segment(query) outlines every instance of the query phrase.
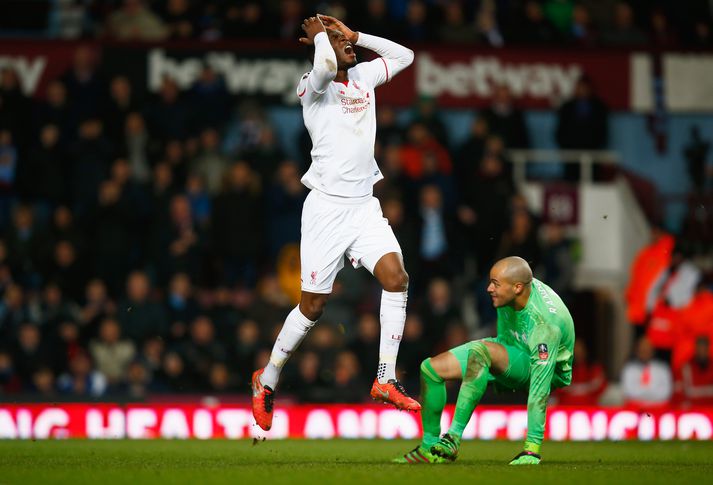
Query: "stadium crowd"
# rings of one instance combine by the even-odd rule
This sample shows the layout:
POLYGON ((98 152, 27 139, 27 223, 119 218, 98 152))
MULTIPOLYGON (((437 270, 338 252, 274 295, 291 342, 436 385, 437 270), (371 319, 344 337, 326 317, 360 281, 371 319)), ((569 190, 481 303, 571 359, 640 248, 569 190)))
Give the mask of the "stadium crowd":
POLYGON ((24 0, 4 2, 7 15, 1 15, 3 28, 27 32, 41 32, 52 37, 71 38, 99 36, 124 40, 200 39, 210 41, 221 39, 295 39, 305 13, 319 11, 361 26, 366 31, 404 41, 476 44, 488 46, 566 44, 578 47, 607 46, 710 47, 713 43, 711 5, 705 0, 688 0, 686 8, 680 8, 680 3, 672 0, 523 0, 519 1, 483 0, 470 2, 455 0, 369 0, 365 2, 347 2, 343 0, 274 0, 270 1, 236 0, 24 0))
MULTIPOLYGON (((276 332, 299 297, 299 256, 300 214, 307 190, 299 180, 309 161, 310 140, 305 130, 297 141, 302 159, 288 159, 262 104, 229 95, 221 78, 206 65, 197 83, 184 92, 168 77, 155 97, 141 100, 126 76, 105 77, 91 48, 79 46, 71 69, 49 84, 41 100, 22 94, 16 73, 6 67, 0 76, 0 396, 14 398, 27 394, 34 399, 147 398, 155 393, 248 393, 250 372, 264 365, 276 332)), ((423 358, 491 331, 496 317, 484 290, 490 262, 507 255, 520 255, 567 301, 573 301, 572 278, 578 247, 561 226, 537 219, 513 184, 506 148, 530 146, 523 114, 514 104, 506 87, 500 87, 488 107, 477 114, 467 141, 455 145, 433 99, 420 97, 405 118, 388 106, 379 106, 376 157, 386 177, 374 189, 401 245, 411 281, 409 311, 399 363, 401 375, 408 388, 418 389, 418 365, 423 358)), ((713 296, 683 251, 675 251, 669 235, 656 233, 650 251, 660 255, 657 274, 646 265, 643 277, 633 269, 629 318, 640 330, 635 359, 623 372, 626 398, 633 402, 668 402, 674 393, 680 402, 709 392, 713 383, 708 343, 713 341, 713 315, 691 310, 693 300, 711 310, 713 296), (669 316, 669 333, 662 337, 656 333, 662 313, 669 316), (698 325, 681 339, 674 330, 698 325), (661 250, 661 237, 671 247, 661 250)), ((281 390, 305 401, 360 401, 367 397, 368 379, 378 360, 380 288, 363 272, 343 270, 322 319, 287 368, 281 390)), ((607 147, 607 111, 585 76, 579 82, 573 98, 560 106, 555 139, 562 148, 598 149, 607 147)), ((585 340, 577 343, 574 385, 557 397, 563 402, 594 402, 607 386, 602 365, 589 361, 585 340)), ((200 19, 182 27, 181 20, 206 17, 174 13, 172 17, 154 17, 173 36, 208 38, 200 19)), ((126 0, 99 23, 111 31, 130 22, 111 20, 133 8, 148 9, 147 1, 126 0)), ((236 4, 234 33, 244 33, 247 12, 269 8, 250 1, 236 4)), ((410 17, 418 2, 369 2, 368 9, 380 4, 393 16, 400 4, 410 17)), ((305 2, 284 1, 279 12, 302 16, 305 2)), ((222 2, 203 2, 226 15, 220 23, 226 37, 231 8, 219 8, 222 2)), ((564 2, 544 2, 544 12, 572 4, 564 2)), ((167 8, 192 7, 189 1, 168 1, 167 8)), ((413 27, 402 31, 403 38, 416 40, 413 27)), ((291 24, 282 22, 282 35, 292 36, 291 24)), ((81 2, 89 13, 100 2, 81 2)), ((457 4, 451 1, 443 6, 445 16, 457 4)), ((501 2, 481 2, 481 9, 501 2)), ((379 20, 371 14, 363 22, 379 20)))

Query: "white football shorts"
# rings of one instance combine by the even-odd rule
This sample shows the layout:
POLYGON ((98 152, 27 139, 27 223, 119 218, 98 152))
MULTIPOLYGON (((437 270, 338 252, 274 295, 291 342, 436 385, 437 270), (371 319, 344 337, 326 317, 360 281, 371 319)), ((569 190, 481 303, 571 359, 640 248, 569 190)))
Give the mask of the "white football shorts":
POLYGON ((333 284, 339 271, 344 267, 344 258, 347 257, 355 268, 363 266, 372 273, 380 258, 386 254, 393 252, 401 254, 401 248, 387 220, 383 215, 379 200, 371 195, 357 198, 349 198, 333 196, 312 189, 304 202, 301 223, 301 241, 300 245, 301 265, 301 287, 303 291, 322 294, 331 293, 333 284))

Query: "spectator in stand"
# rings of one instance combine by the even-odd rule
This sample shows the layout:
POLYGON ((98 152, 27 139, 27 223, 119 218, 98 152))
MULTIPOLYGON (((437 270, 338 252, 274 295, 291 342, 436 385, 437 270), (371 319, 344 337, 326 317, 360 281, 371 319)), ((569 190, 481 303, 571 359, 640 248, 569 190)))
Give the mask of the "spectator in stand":
POLYGON ((541 249, 538 237, 538 231, 537 222, 534 217, 527 208, 527 203, 520 196, 513 196, 513 200, 510 218, 510 228, 503 234, 495 259, 497 260, 512 255, 520 256, 528 262, 532 268, 539 266, 541 255, 541 249))
POLYGON ((256 39, 275 38, 277 35, 275 25, 268 21, 268 13, 263 5, 258 0, 249 0, 242 5, 228 5, 226 12, 226 18, 222 30, 225 37, 229 38, 256 39))
POLYGON ((68 297, 75 301, 82 297, 87 276, 85 263, 74 245, 69 241, 59 241, 54 247, 52 260, 46 271, 46 273, 50 280, 55 282, 63 288, 68 297))
POLYGON ((515 28, 510 33, 509 37, 518 42, 527 45, 553 44, 561 38, 561 34, 544 14, 542 4, 536 0, 529 0, 525 2, 523 11, 518 22, 514 24, 515 28))
POLYGON ((713 346, 713 291, 700 282, 697 291, 687 306, 675 312, 672 328, 673 336, 673 342, 672 364, 674 371, 680 369, 682 365, 694 357, 697 341, 700 337, 706 337, 713 346))
POLYGON ((625 297, 627 304, 627 317, 630 323, 635 325, 637 336, 643 335, 650 312, 654 309, 650 303, 652 299, 651 294, 656 282, 669 266, 671 259, 671 253, 675 244, 675 239, 660 228, 655 226, 652 230, 650 243, 639 251, 631 266, 629 282, 625 292, 625 297))
POLYGON ((189 93, 191 101, 192 122, 191 123, 194 130, 199 131, 209 128, 221 129, 225 124, 229 118, 232 101, 225 84, 223 77, 218 74, 209 64, 205 64, 202 69, 200 75, 192 87, 189 93))
POLYGON ((171 140, 182 140, 188 135, 188 131, 190 111, 189 107, 182 97, 180 89, 176 81, 165 75, 162 81, 157 97, 147 108, 146 113, 146 117, 150 134, 159 141, 164 142, 171 140))
POLYGON ((590 13, 586 6, 580 4, 576 4, 573 9, 571 30, 570 35, 573 43, 578 46, 585 47, 592 47, 596 44, 598 35, 592 24, 590 13))
POLYGON ((11 283, 5 287, 4 292, 0 301, 0 341, 5 342, 11 341, 15 337, 15 333, 20 325, 30 319, 28 310, 25 301, 25 295, 23 289, 19 284, 11 283))
POLYGON ((296 163, 288 160, 283 162, 279 167, 276 178, 267 191, 266 196, 266 215, 270 255, 273 259, 287 243, 299 243, 300 235, 302 207, 307 194, 305 186, 301 183, 299 170, 296 163))
POLYGON ((0 109, 4 112, 6 111, 9 116, 3 120, 5 122, 3 128, 8 129, 12 136, 11 137, 22 151, 30 142, 33 134, 32 125, 32 102, 25 94, 22 89, 18 75, 15 69, 6 67, 0 70, 0 109))
POLYGON ((156 271, 157 279, 162 286, 169 281, 171 275, 177 272, 185 272, 200 277, 205 237, 201 230, 194 222, 189 201, 185 195, 175 195, 171 201, 170 210, 170 218, 167 224, 160 224, 155 230, 152 241, 153 259, 152 263, 156 271))
POLYGON ((48 82, 45 92, 44 100, 35 103, 35 127, 39 128, 49 125, 55 125, 60 131, 60 138, 65 142, 69 139, 74 137, 76 132, 76 120, 70 120, 70 109, 68 105, 67 90, 62 81, 58 80, 48 82))
POLYGON ((674 373, 675 379, 675 388, 674 401, 685 407, 692 406, 713 406, 713 362, 711 359, 711 342, 708 336, 701 336, 696 339, 695 350, 694 356, 677 371, 674 373))
POLYGON ((17 168, 17 185, 18 193, 24 200, 31 201, 41 221, 46 223, 55 207, 62 203, 66 203, 68 199, 67 181, 68 162, 60 143, 60 130, 57 125, 47 124, 40 129, 39 144, 32 146, 29 150, 28 156, 21 160, 17 168))
POLYGON ((368 383, 364 382, 358 358, 352 351, 345 350, 338 353, 335 360, 333 393, 332 400, 336 402, 354 403, 364 400, 364 393, 360 390, 368 383))
POLYGON ((589 352, 585 343, 582 339, 578 338, 575 340, 574 355, 574 362, 572 368, 572 383, 568 386, 557 390, 555 396, 559 405, 589 406, 594 406, 598 405, 599 399, 607 387, 607 381, 603 366, 596 362, 592 362, 589 357, 589 352))
POLYGON ((302 32, 300 26, 304 17, 304 6, 301 0, 280 0, 280 7, 278 25, 279 23, 279 35, 282 39, 286 39, 293 41, 299 37, 302 32))
POLYGON ((114 147, 104 135, 102 121, 97 117, 89 117, 81 122, 79 128, 79 139, 70 147, 71 167, 71 195, 74 206, 73 210, 78 218, 83 219, 89 216, 97 207, 99 198, 99 188, 103 181, 109 177, 111 163, 114 157, 114 147))
POLYGON ((34 323, 24 322, 17 330, 16 346, 12 358, 14 364, 15 372, 25 387, 31 382, 32 375, 40 366, 50 364, 48 357, 49 347, 42 341, 42 335, 39 328, 34 323))
POLYGON ((500 137, 508 148, 529 148, 529 137, 527 128, 522 111, 515 107, 509 87, 505 84, 501 84, 495 88, 491 104, 482 114, 489 129, 489 133, 500 137))
POLYGON ((543 5, 544 13, 547 18, 562 34, 567 35, 571 28, 574 5, 573 0, 546 0, 543 5))
POLYGON ((649 297, 648 306, 652 308, 647 328, 647 337, 655 348, 660 351, 660 356, 670 361, 675 339, 677 318, 678 311, 686 307, 695 295, 696 289, 701 278, 701 272, 687 257, 685 250, 679 243, 673 249, 669 266, 658 278, 654 283, 649 297))
POLYGON ((604 45, 625 46, 642 46, 646 44, 648 40, 646 34, 635 24, 634 11, 630 4, 624 1, 621 1, 616 4, 614 11, 613 25, 602 33, 601 41, 604 45))
POLYGON ((249 287, 255 283, 258 257, 262 250, 262 242, 263 206, 259 189, 251 169, 245 162, 238 162, 230 169, 224 190, 214 201, 213 222, 213 239, 216 256, 220 258, 224 279, 229 284, 241 283, 249 287))
MULTIPOLYGON (((367 33, 381 37, 387 37, 393 33, 394 23, 389 17, 387 7, 387 0, 367 0, 366 11, 362 19, 359 21, 360 29, 367 33)), ((378 122, 376 126, 380 126, 378 122)))
POLYGON ((606 106, 595 93, 590 79, 583 75, 576 83, 573 97, 562 105, 557 112, 556 140, 560 148, 565 149, 588 150, 599 150, 607 148, 608 138, 608 111, 606 106))
POLYGON ((166 26, 157 15, 150 10, 145 4, 144 0, 124 0, 121 8, 110 15, 105 25, 104 34, 109 37, 119 40, 126 41, 156 41, 165 39, 170 33, 166 26))
POLYGON ((460 312, 453 300, 452 290, 448 280, 441 278, 436 278, 429 283, 427 290, 425 305, 421 310, 422 319, 425 324, 424 335, 426 340, 434 344, 441 342, 445 334, 446 329, 452 324, 460 322, 461 318, 460 312))
POLYGON ((229 159, 220 152, 220 136, 216 129, 211 128, 206 128, 200 135, 200 154, 190 162, 189 167, 191 173, 200 176, 206 183, 206 187, 208 192, 211 196, 215 196, 220 192, 224 179, 226 173, 230 164, 229 159))
POLYGON ((61 394, 67 394, 77 396, 92 397, 96 398, 101 396, 106 392, 107 386, 107 381, 104 375, 92 368, 92 362, 86 352, 82 351, 74 355, 69 362, 69 370, 58 377, 57 382, 57 386, 61 394))
POLYGON ((168 289, 165 302, 167 319, 172 325, 176 322, 180 322, 186 325, 197 317, 200 311, 200 307, 193 296, 193 292, 192 283, 188 273, 180 272, 173 275, 169 282, 168 289))
POLYGON ((134 112, 127 115, 126 119, 122 144, 118 147, 120 155, 125 156, 129 164, 129 168, 132 182, 144 184, 149 181, 151 174, 151 160, 155 159, 158 149, 155 143, 153 143, 149 135, 144 118, 140 113, 134 112))
POLYGON ((130 363, 134 358, 136 351, 134 344, 129 340, 121 338, 121 329, 119 324, 114 318, 107 318, 100 325, 98 338, 94 340, 90 343, 89 348, 92 358, 96 365, 96 369, 106 377, 107 381, 107 385, 111 388, 120 385, 126 377, 126 372, 130 363))
POLYGON ((0 393, 6 395, 19 392, 21 389, 22 383, 15 370, 12 355, 8 350, 0 349, 0 393))
POLYGON ((122 334, 131 339, 136 345, 140 345, 146 338, 158 335, 165 335, 167 329, 166 316, 162 306, 151 300, 151 286, 147 275, 141 271, 134 271, 127 277, 126 288, 126 296, 117 307, 118 318, 122 328, 122 334))
POLYGON ((211 367, 215 363, 224 363, 227 359, 226 349, 215 337, 215 328, 212 321, 208 317, 203 315, 196 318, 190 325, 190 339, 181 346, 179 351, 195 384, 201 389, 206 389, 209 385, 209 378, 211 367))
POLYGON ((428 42, 434 40, 434 32, 431 24, 429 20, 429 13, 428 6, 424 0, 412 0, 408 2, 405 20, 403 27, 403 38, 409 41, 416 42, 428 42))
POLYGON ((170 351, 166 353, 163 358, 162 368, 158 373, 152 384, 153 389, 162 392, 185 392, 193 390, 194 386, 192 379, 185 368, 185 364, 179 353, 170 351))
POLYGON ((196 14, 191 7, 190 0, 166 0, 165 7, 161 13, 162 18, 167 32, 168 39, 189 39, 194 37, 195 33, 195 29, 192 21, 196 18, 196 14))
POLYGON ((109 316, 115 314, 116 310, 116 305, 109 296, 106 284, 101 279, 95 278, 89 281, 85 288, 84 299, 84 303, 80 310, 79 323, 83 329, 83 333, 95 334, 100 322, 109 316))
POLYGON ((12 226, 8 228, 4 235, 8 258, 8 264, 18 276, 18 283, 31 287, 38 285, 40 278, 40 271, 44 246, 47 241, 47 237, 40 225, 36 223, 33 210, 28 205, 19 205, 13 210, 12 226))
POLYGON ((126 76, 118 75, 111 79, 109 86, 109 96, 107 104, 102 117, 107 137, 117 146, 121 146, 124 140, 126 121, 129 114, 140 110, 140 106, 137 100, 130 82, 126 76))
POLYGON ((420 192, 419 216, 417 233, 419 237, 419 261, 418 270, 413 279, 417 282, 414 286, 414 291, 419 291, 418 285, 422 286, 435 277, 448 277, 452 276, 455 260, 457 256, 456 249, 455 219, 446 210, 441 189, 436 185, 424 185, 420 192))
POLYGON ((438 30, 438 39, 444 43, 459 44, 465 44, 474 43, 477 39, 477 33, 473 25, 468 22, 463 6, 460 2, 452 1, 445 4, 444 9, 444 19, 443 24, 438 30))
POLYGON ((567 235, 564 227, 560 224, 550 223, 543 228, 543 242, 541 264, 538 271, 540 280, 544 281, 565 301, 569 301, 575 274, 576 258, 576 245, 567 235))
POLYGON ((662 8, 658 7, 651 10, 649 18, 651 31, 650 34, 651 43, 658 48, 667 48, 669 49, 677 47, 679 42, 677 34, 669 23, 669 19, 666 13, 662 8))
POLYGON ((424 157, 429 156, 435 159, 438 172, 444 175, 450 175, 452 171, 452 162, 449 154, 443 145, 434 137, 432 133, 424 123, 416 122, 410 126, 407 136, 408 140, 406 144, 402 145, 399 154, 405 174, 412 180, 418 181, 424 176, 424 157))
POLYGON ((502 47, 504 44, 504 39, 497 22, 497 19, 494 4, 487 2, 482 2, 476 17, 476 24, 478 39, 483 43, 492 47, 502 47))
POLYGON ((626 363, 622 371, 622 389, 627 405, 646 408, 665 406, 669 403, 672 395, 673 387, 671 371, 667 363, 654 358, 654 348, 646 337, 641 337, 636 344, 635 358, 626 363))
POLYGON ((61 77, 62 84, 66 87, 68 115, 72 124, 69 128, 70 141, 76 139, 77 134, 76 129, 80 122, 90 117, 97 117, 100 109, 106 104, 107 87, 105 79, 99 71, 99 57, 96 49, 87 45, 81 45, 75 50, 72 67, 61 77))
POLYGON ((358 317, 356 328, 356 335, 348 347, 358 358, 362 369, 369 369, 375 366, 379 362, 378 345, 380 333, 380 324, 377 316, 371 313, 364 313, 358 317))

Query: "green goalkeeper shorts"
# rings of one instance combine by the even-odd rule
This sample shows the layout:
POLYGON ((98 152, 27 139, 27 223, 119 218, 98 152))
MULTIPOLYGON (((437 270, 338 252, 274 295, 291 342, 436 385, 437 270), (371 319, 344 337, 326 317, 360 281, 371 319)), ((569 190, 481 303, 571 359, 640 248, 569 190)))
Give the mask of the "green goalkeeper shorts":
MULTIPOLYGON (((529 385, 531 363, 529 354, 517 347, 505 344, 501 342, 496 338, 484 338, 484 339, 469 342, 449 350, 457 359, 461 367, 462 375, 465 375, 467 364, 469 351, 477 342, 486 341, 497 343, 501 345, 506 349, 509 359, 509 364, 507 369, 502 374, 494 375, 490 373, 488 380, 497 386, 512 390, 527 389, 529 385)), ((563 387, 568 385, 571 381, 571 372, 566 375, 560 375, 556 367, 552 382, 552 387, 563 387)))

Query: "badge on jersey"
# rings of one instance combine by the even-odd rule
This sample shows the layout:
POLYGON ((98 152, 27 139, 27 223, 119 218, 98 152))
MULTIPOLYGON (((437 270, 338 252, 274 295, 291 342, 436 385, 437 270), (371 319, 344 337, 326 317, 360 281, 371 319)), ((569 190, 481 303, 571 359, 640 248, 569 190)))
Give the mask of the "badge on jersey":
POLYGON ((542 360, 547 360, 549 355, 548 350, 548 345, 544 343, 540 343, 542 344, 538 344, 538 351, 539 359, 542 360))

